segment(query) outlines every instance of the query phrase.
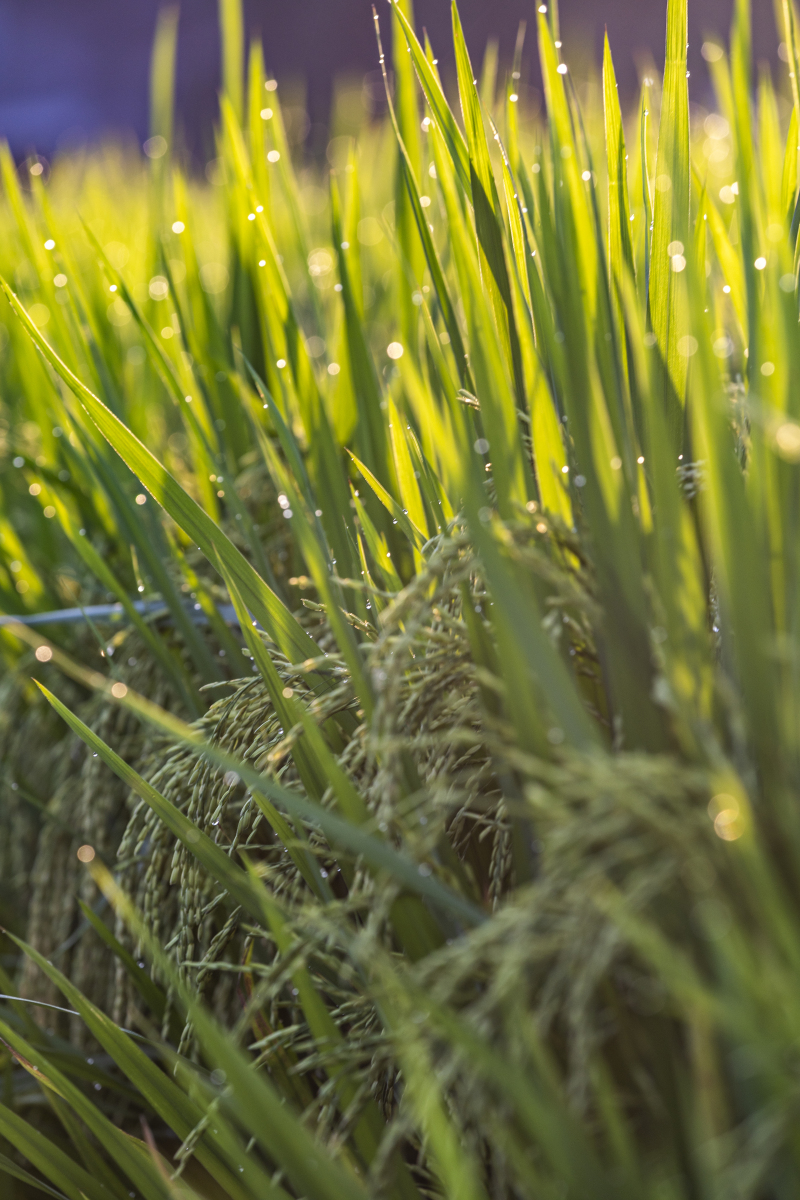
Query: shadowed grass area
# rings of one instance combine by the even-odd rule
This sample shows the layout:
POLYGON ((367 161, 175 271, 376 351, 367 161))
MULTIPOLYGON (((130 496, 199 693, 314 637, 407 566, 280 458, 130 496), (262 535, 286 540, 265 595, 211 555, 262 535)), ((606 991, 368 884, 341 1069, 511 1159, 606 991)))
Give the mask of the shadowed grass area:
POLYGON ((255 1198, 782 1200, 798 1192, 799 771, 800 435, 798 304, 798 44, 791 0, 781 10, 788 78, 752 77, 749 4, 737 0, 729 50, 706 42, 718 103, 713 113, 689 104, 685 0, 668 0, 664 80, 644 79, 639 110, 623 121, 608 42, 599 78, 573 81, 555 7, 540 6, 535 27, 545 111, 527 105, 521 39, 506 79, 489 52, 478 82, 453 5, 456 77, 442 85, 434 48, 417 38, 409 0, 378 15, 394 25, 392 61, 383 61, 387 116, 329 144, 330 173, 301 162, 290 144, 298 110, 285 111, 257 43, 245 54, 238 0, 221 0, 224 80, 215 158, 199 181, 175 152, 171 113, 177 17, 166 13, 155 38, 149 162, 119 148, 20 168, 1 153, 0 607, 18 622, 0 624, 2 894, 0 1166, 10 1196, 255 1198))

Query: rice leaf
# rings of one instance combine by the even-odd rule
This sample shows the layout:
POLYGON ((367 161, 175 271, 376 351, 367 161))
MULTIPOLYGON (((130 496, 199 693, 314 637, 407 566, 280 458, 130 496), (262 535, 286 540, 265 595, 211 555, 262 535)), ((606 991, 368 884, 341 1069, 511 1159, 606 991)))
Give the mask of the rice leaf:
POLYGON ((2 1171, 51 1196, 67 1196, 72 1200, 108 1200, 111 1194, 105 1188, 98 1185, 89 1173, 71 1158, 58 1146, 4 1104, 0 1102, 0 1133, 23 1154, 28 1161, 59 1189, 48 1187, 14 1164, 3 1155, 0 1161, 2 1171))
MULTIPOLYGON (((156 1066, 140 1047, 107 1016, 87 1000, 75 985, 31 946, 20 939, 14 939, 17 945, 59 989, 72 1008, 79 1014, 92 1034, 145 1100, 181 1139, 186 1138, 202 1119, 203 1112, 167 1074, 156 1066)), ((234 1151, 233 1132, 228 1128, 221 1136, 209 1131, 198 1141, 195 1152, 199 1161, 231 1196, 243 1200, 258 1192, 259 1187, 267 1186, 267 1195, 281 1197, 282 1189, 273 1189, 263 1172, 245 1153, 241 1143, 234 1151)))
POLYGON ((4 1154, 0 1154, 0 1171, 25 1183, 33 1189, 54 1197, 58 1200, 63 1200, 64 1193, 56 1190, 18 1166, 4 1154))
POLYGON ((5 281, 0 281, 8 299, 37 347, 74 392, 102 433, 144 485, 190 538, 196 541, 208 558, 219 555, 238 583, 248 607, 285 653, 297 658, 305 658, 316 649, 313 642, 235 547, 157 460, 108 408, 73 375, 41 335, 5 281))
POLYGON ((682 286, 689 236, 690 179, 689 168, 689 120, 686 47, 687 43, 687 0, 669 0, 667 14, 666 57, 657 156, 650 264, 649 293, 652 327, 663 366, 659 394, 668 414, 668 426, 673 447, 681 448, 686 380, 686 359, 679 353, 678 342, 684 336, 682 286))
POLYGON ((398 1, 394 0, 393 10, 405 36, 412 60, 428 104, 433 115, 434 124, 441 132, 454 166, 460 187, 468 195, 471 191, 469 154, 464 137, 450 109, 437 74, 417 38, 398 1))
POLYGON ((270 1157, 282 1165, 294 1186, 311 1200, 355 1200, 368 1194, 353 1172, 325 1152, 283 1101, 264 1074, 255 1071, 244 1053, 193 996, 166 955, 157 947, 108 873, 97 876, 106 894, 137 936, 146 946, 158 969, 170 982, 192 1021, 196 1034, 205 1054, 215 1068, 224 1072, 228 1088, 225 1097, 225 1106, 248 1131, 270 1157))
MULTIPOLYGON (((117 1129, 71 1081, 51 1063, 36 1053, 36 1049, 0 1019, 0 1037, 11 1049, 18 1063, 45 1087, 50 1088, 67 1102, 72 1110, 79 1116, 146 1200, 170 1200, 170 1191, 148 1153, 141 1152, 135 1139, 117 1129)), ((69 1178, 64 1160, 53 1157, 59 1168, 58 1172, 45 1166, 46 1161, 37 1144, 37 1155, 30 1160, 62 1189, 69 1178)), ((107 1197, 109 1193, 78 1166, 70 1175, 91 1200, 107 1197)), ((34 1149, 34 1141, 26 1131, 17 1127, 17 1135, 25 1137, 27 1146, 34 1149)), ((12 1115, 3 1107, 2 1120, 8 1130, 12 1125, 12 1115)), ((73 1193, 77 1197, 79 1193, 77 1186, 73 1193)))
POLYGON ((606 33, 604 44, 603 77, 606 150, 609 171, 608 184, 608 218, 609 240, 608 257, 612 279, 618 280, 624 270, 635 271, 631 238, 631 214, 628 194, 626 146, 617 86, 609 42, 606 33))

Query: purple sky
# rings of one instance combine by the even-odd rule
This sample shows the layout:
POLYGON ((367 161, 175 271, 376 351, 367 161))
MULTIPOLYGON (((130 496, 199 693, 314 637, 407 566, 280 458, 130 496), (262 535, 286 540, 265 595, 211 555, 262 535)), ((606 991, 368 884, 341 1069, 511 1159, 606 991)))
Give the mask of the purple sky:
MULTIPOLYGON (((0 136, 7 136, 17 156, 35 148, 47 156, 64 141, 94 138, 106 132, 133 131, 142 139, 147 132, 147 80, 150 48, 159 0, 0 0, 0 136)), ((262 34, 267 63, 278 77, 306 76, 314 120, 324 120, 333 74, 364 74, 377 66, 370 0, 245 0, 248 29, 262 34)), ((566 54, 580 42, 598 51, 606 22, 622 89, 634 87, 637 79, 634 55, 646 49, 659 61, 663 53, 665 0, 560 0, 566 54)), ((194 0, 184 4, 179 36, 178 109, 192 145, 199 151, 209 145, 219 76, 216 0, 194 0)), ((536 6, 532 0, 461 0, 461 14, 472 56, 479 61, 487 36, 499 37, 502 55, 510 57, 520 19, 526 18, 532 31, 536 6)), ((690 0, 690 66, 699 98, 704 98, 705 75, 699 51, 704 32, 725 33, 732 0, 690 0)), ((448 0, 416 0, 417 26, 425 25, 442 62, 446 63, 450 45, 448 0)), ((757 56, 775 59, 775 31, 770 0, 754 0, 754 40, 757 56)), ((379 0, 378 9, 385 30, 388 26, 388 4, 379 0)), ((529 67, 535 73, 533 38, 529 38, 529 67)))

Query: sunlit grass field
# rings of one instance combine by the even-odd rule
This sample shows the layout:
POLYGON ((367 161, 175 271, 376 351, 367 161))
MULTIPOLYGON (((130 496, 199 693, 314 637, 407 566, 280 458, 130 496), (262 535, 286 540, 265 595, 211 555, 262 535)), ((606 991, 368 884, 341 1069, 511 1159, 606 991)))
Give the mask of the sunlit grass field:
POLYGON ((594 73, 575 73, 554 6, 541 5, 506 71, 493 48, 472 64, 453 8, 454 77, 445 77, 406 0, 375 17, 377 73, 338 91, 325 158, 303 157, 303 96, 267 73, 259 44, 246 48, 238 0, 220 0, 224 77, 214 157, 204 166, 185 157, 172 111, 177 15, 164 12, 154 42, 149 140, 16 163, 2 150, 0 366, 0 947, 0 1171, 9 1197, 276 1200, 598 1200, 789 1200, 800 1188, 798 1033, 800 962, 800 421, 798 309, 798 41, 792 0, 779 5, 781 77, 751 63, 749 4, 738 0, 729 44, 703 43, 716 102, 696 104, 686 64, 686 0, 668 0, 664 75, 649 71, 635 110, 621 112, 610 46, 594 73), (539 56, 541 94, 522 65, 539 56))

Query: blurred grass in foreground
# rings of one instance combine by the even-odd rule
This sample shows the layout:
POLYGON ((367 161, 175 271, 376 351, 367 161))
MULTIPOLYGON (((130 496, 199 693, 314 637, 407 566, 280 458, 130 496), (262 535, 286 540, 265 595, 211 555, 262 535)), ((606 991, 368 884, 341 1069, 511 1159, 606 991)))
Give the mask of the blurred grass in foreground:
POLYGON ((18 617, 118 600, 116 619, 0 629, 0 753, 3 765, 0 1166, 10 1196, 279 1198, 770 1198, 796 1196, 800 1179, 798 1137, 800 665, 800 340, 798 336, 798 45, 792 0, 782 0, 786 96, 751 68, 749 4, 737 0, 729 52, 706 42, 718 111, 689 107, 685 0, 668 0, 665 77, 645 79, 638 111, 623 123, 608 45, 600 79, 575 88, 553 6, 536 18, 544 110, 527 103, 520 36, 513 70, 499 79, 493 50, 475 75, 453 7, 458 96, 444 96, 433 48, 416 40, 410 3, 395 5, 386 117, 329 143, 330 175, 293 161, 289 137, 304 114, 284 111, 257 44, 245 56, 239 3, 221 0, 224 78, 216 155, 202 183, 183 170, 172 143, 176 13, 161 16, 154 51, 149 162, 122 148, 17 168, 3 152, 0 263, 6 297, 0 357, 0 607, 18 617))

